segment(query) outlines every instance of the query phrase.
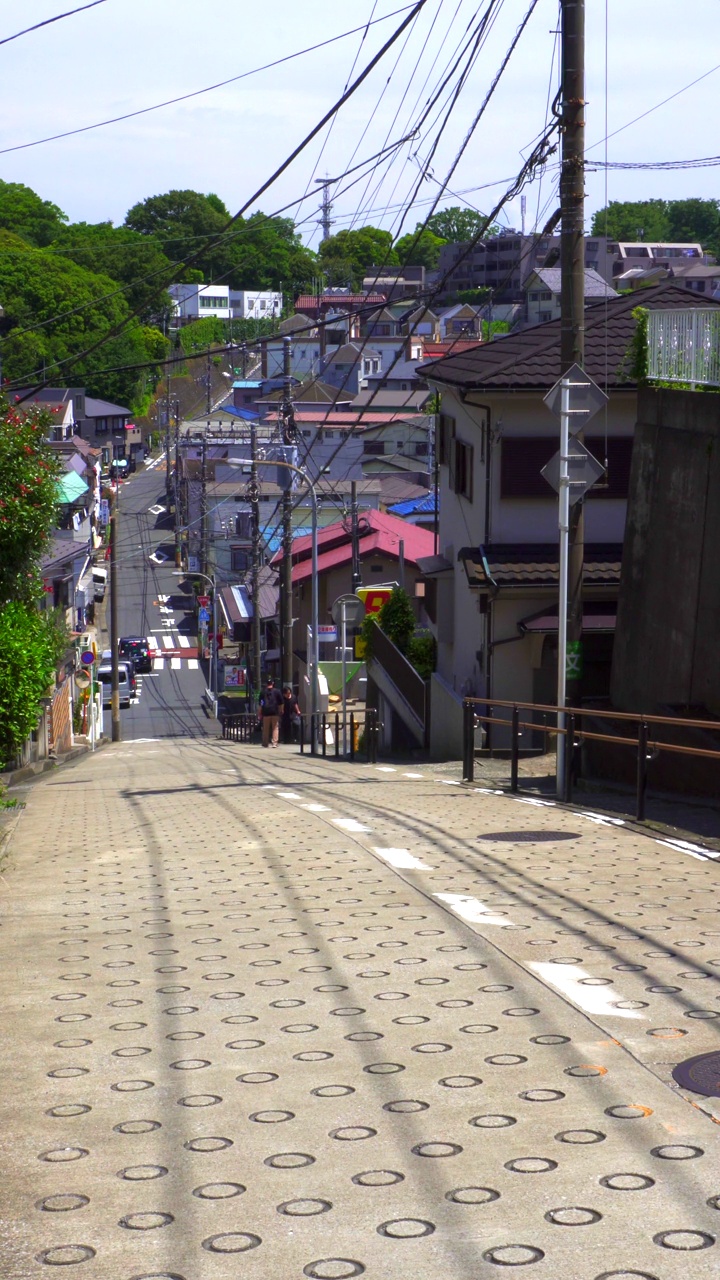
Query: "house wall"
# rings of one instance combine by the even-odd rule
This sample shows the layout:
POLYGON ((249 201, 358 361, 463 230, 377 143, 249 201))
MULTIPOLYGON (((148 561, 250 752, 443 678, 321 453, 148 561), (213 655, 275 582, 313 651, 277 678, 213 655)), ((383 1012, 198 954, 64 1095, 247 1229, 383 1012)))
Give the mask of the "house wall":
MULTIPOLYGON (((437 621, 433 628, 438 641, 437 673, 456 694, 481 697, 487 688, 489 642, 517 634, 516 621, 556 596, 553 591, 503 596, 483 613, 478 590, 469 588, 464 567, 456 558, 461 547, 503 543, 557 543, 557 498, 548 486, 548 499, 501 498, 499 441, 510 436, 548 436, 559 431, 558 421, 543 404, 541 396, 519 393, 487 396, 492 431, 489 520, 486 524, 486 459, 488 454, 487 409, 462 403, 459 396, 442 388, 442 413, 455 418, 455 438, 473 446, 472 501, 454 492, 448 465, 439 466, 440 553, 452 564, 452 570, 437 576, 437 621)), ((492 693, 499 698, 533 700, 533 645, 529 639, 494 647, 491 667, 492 693)), ((622 542, 627 501, 587 498, 585 510, 585 537, 588 542, 622 542)), ((607 434, 633 435, 636 395, 621 393, 613 396, 608 415, 607 434)), ((603 432, 599 414, 594 425, 597 435, 603 432)))
MULTIPOLYGON (((320 625, 331 623, 330 609, 337 597, 352 592, 352 568, 349 560, 345 564, 319 574, 318 585, 318 608, 320 625)), ((366 554, 361 557, 361 570, 364 587, 397 582, 399 575, 398 559, 382 554, 366 554)), ((293 615, 295 619, 293 638, 294 648, 305 651, 307 638, 307 627, 311 621, 311 584, 309 579, 293 589, 293 615)), ((415 584, 419 576, 418 567, 406 561, 405 568, 405 588, 411 598, 415 598, 415 584)), ((333 645, 321 645, 321 658, 323 648, 328 649, 327 658, 334 657, 333 645)))

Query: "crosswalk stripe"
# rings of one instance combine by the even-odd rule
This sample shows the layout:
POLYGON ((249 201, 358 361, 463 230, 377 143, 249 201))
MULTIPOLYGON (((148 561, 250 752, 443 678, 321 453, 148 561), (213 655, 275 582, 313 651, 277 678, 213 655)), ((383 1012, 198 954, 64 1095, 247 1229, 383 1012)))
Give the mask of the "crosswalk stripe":
POLYGON ((184 648, 190 648, 190 640, 188 636, 179 633, 178 637, 179 647, 184 648))
POLYGON ((172 657, 170 661, 171 663, 171 669, 175 670, 179 670, 181 667, 181 659, 177 657, 172 657))
POLYGON ((197 659, 191 659, 193 658, 187 660, 187 664, 189 669, 193 670, 197 670, 199 666, 199 663, 197 659))
POLYGON ((173 649, 175 646, 173 640, 171 636, 163 633, 162 637, 162 642, 165 649, 173 649))
POLYGON ((165 659, 161 657, 153 659, 153 669, 156 671, 160 671, 164 669, 165 659))
POLYGON ((159 647, 156 636, 150 635, 147 638, 148 647, 153 650, 157 650, 159 647))

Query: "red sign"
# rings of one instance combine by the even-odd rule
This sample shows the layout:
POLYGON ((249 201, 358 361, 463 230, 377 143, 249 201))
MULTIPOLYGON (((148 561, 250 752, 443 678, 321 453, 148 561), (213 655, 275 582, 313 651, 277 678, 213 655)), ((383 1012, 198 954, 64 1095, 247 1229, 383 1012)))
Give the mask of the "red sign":
POLYGON ((366 614, 377 614, 392 594, 392 587, 381 587, 379 588, 359 588, 356 593, 364 602, 366 614))
POLYGON ((210 597, 205 595, 201 595, 196 598, 199 608, 207 608, 210 603, 210 597))

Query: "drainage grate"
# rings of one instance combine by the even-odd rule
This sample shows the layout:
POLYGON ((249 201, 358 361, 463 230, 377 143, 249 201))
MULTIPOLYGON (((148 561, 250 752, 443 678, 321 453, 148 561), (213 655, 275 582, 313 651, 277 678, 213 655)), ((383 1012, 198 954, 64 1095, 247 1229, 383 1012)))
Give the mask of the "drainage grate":
POLYGON ((720 1097, 720 1052, 716 1051, 695 1056, 680 1063, 673 1069, 672 1075, 676 1082, 682 1086, 702 1095, 714 1097, 720 1097))

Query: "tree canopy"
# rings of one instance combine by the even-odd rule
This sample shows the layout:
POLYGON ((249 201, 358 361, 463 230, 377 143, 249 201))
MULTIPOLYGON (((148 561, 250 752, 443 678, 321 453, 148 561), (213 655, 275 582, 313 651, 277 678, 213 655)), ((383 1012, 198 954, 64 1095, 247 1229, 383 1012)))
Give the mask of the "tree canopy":
POLYGON ((138 311, 142 319, 154 318, 169 310, 171 302, 165 286, 171 282, 170 262, 157 240, 125 226, 116 227, 110 222, 91 224, 80 222, 62 228, 49 248, 60 261, 72 261, 81 267, 112 279, 125 288, 123 295, 131 310, 138 311))
MULTIPOLYGON (((485 215, 475 210, 458 206, 451 206, 434 214, 428 219, 427 230, 448 242, 455 243, 467 242, 479 234, 486 220, 485 215)), ((498 234, 502 230, 498 224, 491 224, 483 233, 484 237, 498 234)))
POLYGON ((318 261, 329 285, 359 289, 365 276, 369 274, 372 268, 379 268, 382 275, 382 268, 399 265, 400 260, 396 251, 392 246, 392 233, 370 226, 352 230, 343 230, 321 242, 318 251, 318 261))
POLYGON ((0 180, 0 228, 18 234, 29 243, 37 247, 43 247, 51 243, 67 222, 67 215, 57 206, 49 201, 43 200, 31 188, 19 183, 8 183, 0 180))
POLYGON ((396 241, 394 248, 402 265, 418 265, 423 266, 428 270, 434 270, 438 265, 441 247, 448 242, 442 237, 423 227, 419 222, 413 233, 408 233, 396 241))
POLYGON ((129 319, 130 309, 123 295, 117 293, 117 282, 39 249, 34 249, 15 235, 0 231, 0 293, 5 313, 6 333, 2 342, 4 378, 17 382, 38 380, 44 374, 55 383, 84 383, 90 393, 133 406, 141 401, 145 376, 138 371, 119 369, 113 372, 101 372, 112 367, 160 359, 167 347, 161 333, 134 320, 83 359, 67 363, 129 319))
POLYGON ((715 253, 720 252, 720 202, 715 199, 690 198, 679 200, 653 199, 643 201, 611 201, 608 206, 597 211, 592 219, 591 234, 595 236, 608 235, 611 239, 620 241, 699 242, 706 249, 715 253))

